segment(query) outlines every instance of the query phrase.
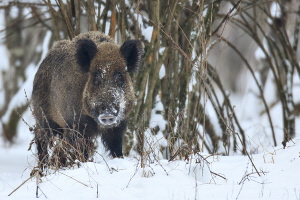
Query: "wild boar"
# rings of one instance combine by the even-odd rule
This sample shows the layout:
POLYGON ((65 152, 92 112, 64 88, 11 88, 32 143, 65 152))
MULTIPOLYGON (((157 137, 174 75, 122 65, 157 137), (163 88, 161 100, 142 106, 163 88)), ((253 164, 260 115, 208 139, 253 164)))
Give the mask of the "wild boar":
MULTIPOLYGON (((39 161, 45 163, 49 157, 48 147, 52 145, 51 137, 66 137, 70 146, 76 146, 78 141, 84 140, 86 146, 93 146, 93 144, 86 141, 91 141, 98 136, 100 136, 106 148, 112 157, 122 157, 122 141, 123 135, 126 130, 127 118, 134 105, 134 92, 129 72, 136 72, 141 64, 141 59, 143 52, 143 46, 141 41, 137 40, 126 40, 121 47, 116 44, 113 39, 100 32, 88 32, 79 35, 72 40, 63 40, 56 43, 42 62, 35 76, 33 87, 32 97, 33 113, 36 120, 35 139, 37 146, 39 161)), ((80 151, 86 160, 91 156, 88 148, 81 146, 73 151, 80 151)))

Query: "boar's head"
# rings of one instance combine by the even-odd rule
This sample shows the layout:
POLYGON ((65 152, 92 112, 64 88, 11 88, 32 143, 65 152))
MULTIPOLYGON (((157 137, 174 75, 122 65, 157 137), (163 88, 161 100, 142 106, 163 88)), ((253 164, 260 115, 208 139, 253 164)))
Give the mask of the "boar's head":
POLYGON ((141 41, 137 40, 128 40, 120 47, 114 43, 106 42, 102 42, 97 45, 91 40, 85 38, 77 41, 76 60, 80 68, 82 73, 86 73, 88 78, 83 91, 83 110, 96 120, 102 128, 117 126, 121 121, 125 119, 132 109, 134 102, 134 93, 129 72, 136 72, 141 62, 141 57, 143 50, 141 41))

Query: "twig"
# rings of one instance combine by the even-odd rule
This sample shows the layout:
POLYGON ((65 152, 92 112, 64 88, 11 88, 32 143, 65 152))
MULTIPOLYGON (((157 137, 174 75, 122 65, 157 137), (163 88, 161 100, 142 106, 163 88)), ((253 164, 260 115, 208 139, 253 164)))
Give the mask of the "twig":
POLYGON ((149 143, 150 142, 146 139, 147 142, 151 151, 153 154, 153 156, 154 158, 164 171, 165 171, 166 175, 170 175, 168 173, 161 164, 157 158, 153 148, 152 147, 149 143))
MULTIPOLYGON (((249 173, 245 175, 244 175, 239 183, 239 185, 247 179, 245 178, 247 178, 251 175, 255 174, 258 172, 254 172, 250 173, 249 173)), ((262 172, 264 174, 268 172, 262 172)))
POLYGON ((36 186, 36 198, 39 198, 38 191, 38 186, 36 186))
POLYGON ((133 178, 137 173, 139 169, 139 164, 137 164, 136 167, 136 169, 133 175, 130 179, 126 187, 127 188, 128 188, 130 183, 133 178))
POLYGON ((38 191, 39 189, 46 198, 47 200, 47 197, 44 192, 43 192, 39 186, 37 186, 36 191, 36 198, 39 198, 38 193, 38 191))
POLYGON ((168 161, 169 162, 173 161, 182 151, 187 149, 187 145, 185 144, 181 146, 180 146, 176 152, 172 155, 168 161))
POLYGON ((21 184, 9 194, 7 195, 10 196, 21 187, 29 180, 34 176, 36 176, 34 175, 36 174, 32 175, 21 184))
MULTIPOLYGON (((7 7, 14 6, 21 6, 26 7, 37 6, 39 7, 48 6, 42 3, 25 2, 13 1, 11 2, 10 1, 8 5, 0 6, 0 9, 6 9, 7 7)), ((50 4, 53 6, 58 6, 55 4, 50 4)))
MULTIPOLYGON (((223 178, 224 180, 228 180, 227 179, 226 177, 216 173, 212 171, 211 171, 209 166, 210 162, 208 161, 207 160, 208 157, 204 158, 198 151, 197 154, 202 160, 204 164, 205 161, 205 165, 206 164, 208 168, 210 173, 216 176, 223 178)), ((213 176, 212 179, 214 180, 213 176)))
POLYGON ((74 178, 59 171, 57 172, 62 173, 60 174, 64 175, 72 179, 85 186, 91 188, 91 187, 86 184, 81 182, 74 178))
POLYGON ((210 173, 216 176, 218 176, 224 179, 225 180, 227 180, 227 178, 221 175, 214 172, 210 171, 210 173))
POLYGON ((221 22, 218 26, 213 32, 212 35, 213 35, 219 30, 222 25, 230 16, 230 14, 235 10, 233 9, 237 9, 237 8, 240 4, 242 0, 239 0, 230 10, 225 16, 221 22))
MULTIPOLYGON (((164 29, 163 30, 162 26, 160 26, 150 19, 148 17, 148 20, 152 23, 161 31, 162 31, 167 38, 170 39, 170 40, 178 51, 184 56, 187 60, 192 61, 190 58, 184 51, 173 39, 170 34, 166 33, 164 29)), ((147 18, 140 12, 138 13, 144 16, 143 17, 147 18)))
MULTIPOLYGON (((254 163, 253 162, 253 161, 250 156, 247 150, 245 148, 245 152, 249 159, 252 165, 259 176, 261 176, 256 167, 254 163)), ((238 133, 235 132, 235 133, 238 137, 238 138, 242 144, 244 147, 244 145, 238 133)))
POLYGON ((30 126, 25 120, 20 113, 16 110, 15 111, 17 114, 27 126, 28 126, 30 131, 32 132, 34 130, 33 127, 30 126))
POLYGON ((98 195, 98 182, 97 185, 97 194, 96 198, 100 197, 98 195))
POLYGON ((205 158, 198 152, 197 151, 197 155, 202 158, 203 162, 204 161, 208 164, 210 164, 210 162, 206 160, 208 158, 205 158))
POLYGON ((101 156, 105 163, 107 167, 111 174, 113 173, 112 167, 111 169, 108 164, 102 155, 97 152, 96 153, 101 156))
POLYGON ((72 26, 71 21, 67 13, 67 9, 65 5, 62 0, 56 0, 56 2, 60 9, 61 14, 63 18, 63 20, 66 25, 70 41, 71 40, 73 39, 75 35, 74 34, 74 30, 72 26))

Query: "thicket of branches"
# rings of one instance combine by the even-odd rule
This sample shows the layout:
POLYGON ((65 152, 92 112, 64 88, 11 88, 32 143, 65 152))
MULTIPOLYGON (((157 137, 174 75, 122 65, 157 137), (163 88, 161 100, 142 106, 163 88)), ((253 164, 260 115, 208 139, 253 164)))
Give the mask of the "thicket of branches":
MULTIPOLYGON (((10 101, 19 89, 17 82, 13 87, 7 85, 21 76, 25 82, 24 73, 27 65, 32 62, 38 63, 41 53, 37 54, 25 62, 29 55, 27 50, 21 54, 14 53, 18 47, 26 49, 24 34, 30 30, 39 31, 39 36, 34 41, 40 44, 47 31, 51 31, 52 42, 63 39, 71 39, 83 31, 101 31, 108 34, 121 44, 128 39, 142 39, 145 45, 145 51, 143 67, 138 74, 133 77, 136 93, 136 106, 129 120, 130 124, 125 139, 124 150, 127 155, 132 149, 144 154, 147 143, 145 132, 150 127, 152 136, 162 132, 169 144, 160 146, 161 150, 166 159, 170 159, 195 151, 206 151, 210 153, 221 153, 228 154, 232 151, 240 151, 247 154, 246 135, 236 115, 228 93, 215 67, 208 62, 208 58, 216 45, 223 43, 232 49, 239 57, 250 72, 260 92, 257 98, 261 99, 271 127, 273 136, 273 144, 277 146, 281 142, 276 140, 270 109, 272 105, 268 105, 264 93, 265 73, 272 73, 277 92, 277 98, 282 106, 283 120, 282 137, 286 143, 295 133, 295 115, 300 106, 293 103, 293 79, 295 72, 300 76, 299 58, 298 51, 300 19, 300 8, 290 11, 295 2, 277 1, 281 11, 281 16, 273 16, 269 9, 273 1, 265 0, 216 1, 212 0, 201 1, 197 0, 128 0, 95 1, 89 0, 81 1, 75 0, 57 0, 53 2, 45 0, 38 3, 11 3, 1 7, 6 13, 6 36, 7 47, 12 53, 10 57, 10 68, 5 73, 10 73, 13 78, 3 81, 5 96, 5 104, 0 111, 0 118, 5 114, 10 101), (258 78, 253 67, 236 44, 222 35, 228 25, 243 32, 262 50, 264 57, 259 61, 262 66, 259 72, 261 79, 258 78), (206 102, 211 102, 219 122, 218 127, 214 127, 209 116, 206 112, 206 102), (162 116, 166 122, 165 126, 151 126, 151 117, 154 113, 162 116), (10 12, 13 7, 18 8, 19 14, 10 19, 10 12), (23 42, 10 46, 10 40, 23 42), (163 106, 156 110, 152 109, 160 102, 163 106), (20 68, 13 63, 21 59, 20 68), (23 8, 29 11, 26 16, 22 13, 23 8), (295 20, 288 24, 287 20, 295 20)), ((12 111, 8 120, 2 123, 2 133, 7 140, 13 141, 19 116, 12 111)), ((26 104, 17 109, 20 114, 29 106, 26 104)), ((38 35, 37 32, 26 35, 38 35)))

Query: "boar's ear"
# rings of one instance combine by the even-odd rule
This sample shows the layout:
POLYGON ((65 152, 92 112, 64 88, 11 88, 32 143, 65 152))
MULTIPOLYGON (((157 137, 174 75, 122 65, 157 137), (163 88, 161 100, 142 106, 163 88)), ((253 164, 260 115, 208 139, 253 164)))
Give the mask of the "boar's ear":
POLYGON ((141 63, 141 57, 143 53, 143 45, 141 41, 139 40, 128 40, 124 42, 120 49, 121 53, 124 57, 126 61, 127 65, 127 71, 130 72, 134 72, 137 70, 141 63))
POLYGON ((95 43, 90 39, 81 39, 76 42, 76 53, 75 57, 78 64, 84 73, 89 71, 90 63, 93 58, 97 52, 97 47, 95 43))

